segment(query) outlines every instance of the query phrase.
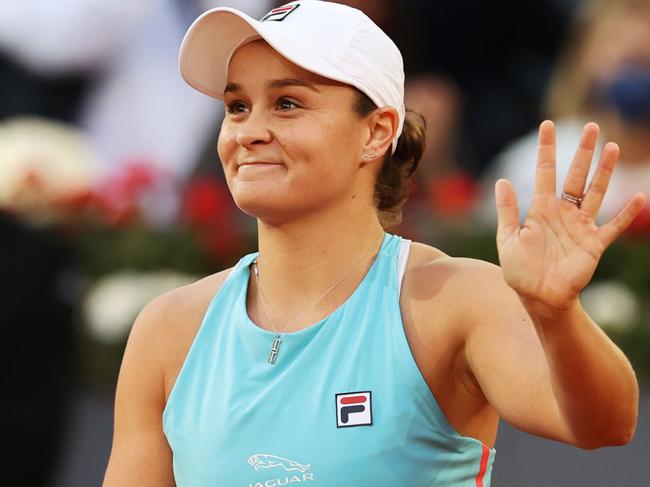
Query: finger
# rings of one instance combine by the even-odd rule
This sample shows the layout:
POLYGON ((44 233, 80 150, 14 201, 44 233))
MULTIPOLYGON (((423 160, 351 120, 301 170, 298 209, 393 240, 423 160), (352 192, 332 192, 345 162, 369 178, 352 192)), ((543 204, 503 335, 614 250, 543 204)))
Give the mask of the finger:
POLYGON ((601 241, 606 248, 619 237, 627 228, 645 206, 645 196, 641 193, 636 193, 633 197, 615 217, 609 222, 601 227, 599 230, 601 237, 601 241))
POLYGON ((588 189, 585 195, 581 206, 583 210, 594 217, 598 214, 604 197, 606 193, 611 177, 619 157, 620 150, 617 144, 610 142, 604 146, 598 167, 591 181, 588 189))
POLYGON ((599 126, 594 123, 589 123, 584 126, 579 145, 564 183, 563 190, 566 194, 578 197, 582 197, 584 190, 599 133, 599 126))
POLYGON ((497 245, 499 245, 519 229, 519 211, 516 193, 512 184, 508 179, 499 179, 495 185, 495 195, 498 219, 497 236, 497 245))
POLYGON ((550 194, 555 195, 556 187, 556 140, 555 127, 552 121, 546 120, 540 125, 539 134, 539 143, 535 183, 535 194, 550 194))

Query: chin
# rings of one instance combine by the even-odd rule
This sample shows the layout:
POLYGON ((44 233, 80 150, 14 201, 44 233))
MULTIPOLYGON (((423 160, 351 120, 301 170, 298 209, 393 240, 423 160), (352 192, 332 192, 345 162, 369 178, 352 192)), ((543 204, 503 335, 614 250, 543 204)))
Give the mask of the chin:
POLYGON ((301 195, 291 192, 289 196, 286 192, 277 191, 277 187, 275 191, 241 191, 235 192, 233 196, 235 203, 241 211, 269 225, 277 226, 302 217, 313 212, 318 208, 322 206, 315 201, 313 193, 309 199, 307 195, 301 195))
POLYGON ((233 195, 234 202, 241 211, 251 216, 265 221, 271 219, 276 220, 281 215, 285 215, 291 212, 292 203, 287 200, 286 195, 260 188, 254 191, 235 191, 233 195))

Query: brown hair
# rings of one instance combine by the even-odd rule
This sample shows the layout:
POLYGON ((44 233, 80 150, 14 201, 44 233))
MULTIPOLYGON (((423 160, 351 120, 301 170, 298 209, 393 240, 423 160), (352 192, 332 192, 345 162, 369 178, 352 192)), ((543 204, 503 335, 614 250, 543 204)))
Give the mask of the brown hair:
MULTIPOLYGON (((402 219, 402 208, 408 197, 408 179, 416 169, 424 151, 425 145, 425 120, 423 116, 413 110, 407 109, 403 130, 398 140, 394 155, 389 150, 385 155, 375 184, 374 199, 381 225, 385 228, 389 228, 400 223, 402 219)), ((363 92, 356 90, 357 95, 354 107, 354 111, 363 118, 379 107, 363 92)))

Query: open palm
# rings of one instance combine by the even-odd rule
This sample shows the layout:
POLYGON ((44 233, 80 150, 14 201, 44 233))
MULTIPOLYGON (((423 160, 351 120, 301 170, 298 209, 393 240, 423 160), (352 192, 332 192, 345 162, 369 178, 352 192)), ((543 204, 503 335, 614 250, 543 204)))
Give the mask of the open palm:
POLYGON ((599 227, 595 221, 619 155, 619 147, 613 143, 605 144, 598 167, 586 192, 585 187, 598 136, 599 128, 595 123, 585 125, 579 146, 563 186, 563 193, 583 200, 579 203, 556 197, 556 156, 555 127, 551 121, 541 123, 539 134, 539 147, 533 200, 523 226, 519 221, 519 212, 516 194, 512 184, 504 179, 498 180, 495 188, 498 217, 497 246, 505 281, 524 299, 560 310, 571 304, 590 280, 604 251, 628 226, 644 206, 644 197, 642 193, 635 194, 612 220, 599 227))

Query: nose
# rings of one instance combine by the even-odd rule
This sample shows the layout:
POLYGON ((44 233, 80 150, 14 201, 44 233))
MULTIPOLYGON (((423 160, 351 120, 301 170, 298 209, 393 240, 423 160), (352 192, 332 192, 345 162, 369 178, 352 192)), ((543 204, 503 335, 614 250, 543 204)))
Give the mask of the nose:
POLYGON ((253 109, 247 118, 238 124, 235 139, 238 145, 248 149, 255 145, 270 143, 273 137, 267 121, 261 112, 256 113, 253 109))

